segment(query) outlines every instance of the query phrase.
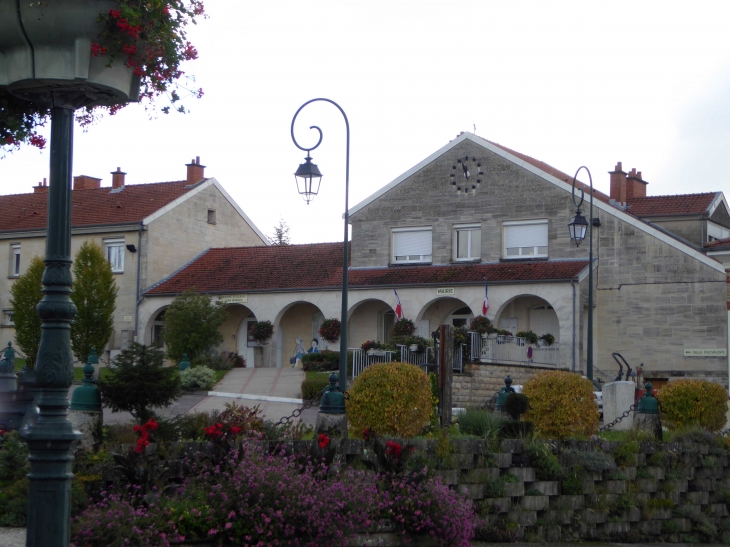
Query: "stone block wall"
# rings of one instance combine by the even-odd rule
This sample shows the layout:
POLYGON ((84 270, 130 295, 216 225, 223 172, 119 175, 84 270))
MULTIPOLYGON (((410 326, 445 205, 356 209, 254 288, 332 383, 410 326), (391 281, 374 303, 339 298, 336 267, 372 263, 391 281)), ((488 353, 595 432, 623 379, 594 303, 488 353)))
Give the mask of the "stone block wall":
POLYGON ((557 370, 553 367, 545 367, 533 365, 501 365, 478 363, 465 364, 464 373, 453 375, 452 386, 453 406, 458 408, 475 407, 481 407, 494 397, 495 393, 505 386, 504 379, 508 375, 513 379, 513 385, 522 385, 537 374, 546 370, 557 370))

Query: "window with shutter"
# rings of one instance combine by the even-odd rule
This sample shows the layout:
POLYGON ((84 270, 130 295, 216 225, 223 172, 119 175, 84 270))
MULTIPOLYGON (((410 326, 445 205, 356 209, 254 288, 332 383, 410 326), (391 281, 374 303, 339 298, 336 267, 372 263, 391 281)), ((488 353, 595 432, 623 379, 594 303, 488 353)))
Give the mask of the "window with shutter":
POLYGON ((432 231, 430 227, 428 228, 418 228, 394 229, 392 235, 392 255, 394 263, 424 262, 431 262, 432 258, 432 231))
POLYGON ((548 257, 548 223, 547 219, 542 220, 518 221, 511 221, 503 223, 504 258, 509 259, 548 257))

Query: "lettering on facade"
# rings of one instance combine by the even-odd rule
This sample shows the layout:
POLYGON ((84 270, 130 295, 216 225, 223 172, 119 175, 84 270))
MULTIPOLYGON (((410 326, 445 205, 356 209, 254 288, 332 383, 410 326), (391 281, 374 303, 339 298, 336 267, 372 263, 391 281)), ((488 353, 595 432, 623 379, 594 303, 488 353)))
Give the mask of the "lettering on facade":
POLYGON ((455 293, 455 289, 453 288, 437 288, 437 296, 450 295, 454 295, 455 293))
POLYGON ((238 295, 226 295, 218 296, 217 299, 220 303, 224 304, 228 304, 247 303, 247 294, 240 294, 238 295))
POLYGON ((727 349, 684 349, 684 357, 727 357, 727 349))
POLYGON ((126 315, 123 317, 123 321, 126 322, 132 322, 133 318, 132 316, 126 315))

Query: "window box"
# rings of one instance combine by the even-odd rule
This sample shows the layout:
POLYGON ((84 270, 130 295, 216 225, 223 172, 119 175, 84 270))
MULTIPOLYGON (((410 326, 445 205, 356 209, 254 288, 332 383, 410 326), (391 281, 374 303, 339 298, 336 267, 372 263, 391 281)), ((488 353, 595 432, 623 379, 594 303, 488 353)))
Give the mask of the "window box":
POLYGON ((392 231, 392 254, 391 258, 394 263, 423 263, 432 261, 432 231, 431 227, 420 227, 416 228, 394 228, 392 231))
POLYGON ((503 257, 507 259, 548 258, 548 219, 540 219, 538 220, 512 221, 505 221, 503 224, 503 257))

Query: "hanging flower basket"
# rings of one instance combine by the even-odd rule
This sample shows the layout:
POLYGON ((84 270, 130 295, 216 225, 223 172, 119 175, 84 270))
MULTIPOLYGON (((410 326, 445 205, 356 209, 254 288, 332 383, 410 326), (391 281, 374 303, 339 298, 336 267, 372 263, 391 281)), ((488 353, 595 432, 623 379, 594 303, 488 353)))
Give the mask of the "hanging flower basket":
POLYGON ((411 319, 404 318, 397 321, 396 322, 393 329, 393 336, 411 336, 415 330, 415 325, 411 319))
POLYGON ((252 323, 249 329, 249 333, 259 344, 263 343, 271 337, 273 333, 273 325, 269 320, 252 323))
POLYGON ((335 318, 331 318, 324 321, 318 331, 319 335, 325 340, 329 342, 333 343, 339 339, 340 335, 341 328, 341 324, 340 320, 335 318))
MULTIPOLYGON (((199 16, 205 16, 201 0, 148 0, 141 2, 134 0, 0 0, 0 141, 0 145, 17 147, 23 142, 42 148, 45 143, 34 131, 47 121, 49 106, 63 106, 75 109, 82 108, 108 107, 111 115, 129 102, 146 99, 151 102, 165 94, 173 104, 180 99, 178 80, 183 76, 180 66, 181 62, 197 58, 197 50, 186 40, 185 27, 199 16)), ((77 119, 83 124, 91 123, 101 112, 95 110, 78 112, 77 119)), ((202 90, 192 93, 202 97, 202 90)))

